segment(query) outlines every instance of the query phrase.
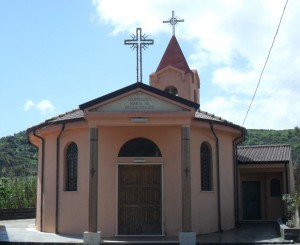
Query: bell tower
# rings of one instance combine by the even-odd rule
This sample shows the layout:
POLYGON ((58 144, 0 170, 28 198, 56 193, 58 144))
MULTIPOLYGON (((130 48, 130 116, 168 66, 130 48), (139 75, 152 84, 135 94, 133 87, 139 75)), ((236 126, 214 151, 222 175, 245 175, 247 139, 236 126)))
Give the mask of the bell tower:
POLYGON ((197 70, 191 70, 189 67, 180 47, 175 35, 173 35, 157 68, 155 72, 150 75, 150 85, 152 86, 170 93, 184 98, 194 102, 200 104, 199 92, 200 84, 200 79, 197 70))

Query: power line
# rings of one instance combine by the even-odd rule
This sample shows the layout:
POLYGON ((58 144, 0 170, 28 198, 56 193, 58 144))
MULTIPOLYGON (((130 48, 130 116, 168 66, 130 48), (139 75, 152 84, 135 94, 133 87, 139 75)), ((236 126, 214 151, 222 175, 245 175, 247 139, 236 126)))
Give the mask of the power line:
POLYGON ((279 30, 283 16, 288 2, 288 0, 287 0, 284 7, 279 23, 275 34, 270 48, 268 53, 267 58, 265 62, 259 78, 258 84, 257 85, 254 94, 252 98, 248 109, 242 125, 243 127, 244 125, 246 120, 251 107, 257 92, 259 86, 261 81, 262 76, 264 72, 266 66, 272 49, 275 42, 275 40, 279 30))

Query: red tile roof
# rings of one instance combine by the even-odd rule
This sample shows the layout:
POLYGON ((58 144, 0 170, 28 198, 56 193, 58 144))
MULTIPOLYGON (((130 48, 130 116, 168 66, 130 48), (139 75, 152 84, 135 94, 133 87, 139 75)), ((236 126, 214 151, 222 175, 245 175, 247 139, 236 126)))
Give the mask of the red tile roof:
POLYGON ((49 119, 44 122, 50 122, 54 123, 52 122, 66 121, 71 120, 78 119, 83 117, 83 111, 79 109, 75 109, 75 110, 70 111, 52 118, 49 119))
POLYGON ((158 67, 156 71, 157 72, 164 68, 168 66, 172 66, 177 68, 185 72, 191 72, 191 71, 185 58, 177 40, 175 36, 172 36, 172 37, 162 58, 158 67))
MULTIPOLYGON (((69 122, 73 121, 84 120, 84 115, 83 110, 79 109, 76 109, 54 117, 49 119, 42 123, 32 127, 27 130, 29 132, 47 125, 55 124, 65 122, 69 122)), ((222 118, 209 113, 198 109, 195 113, 195 119, 199 119, 200 120, 217 122, 218 123, 225 124, 229 126, 238 127, 240 128, 240 126, 234 124, 222 118)))
POLYGON ((79 109, 76 109, 69 112, 64 113, 52 118, 48 119, 44 122, 27 129, 27 132, 31 132, 37 129, 54 124, 56 124, 66 122, 71 122, 80 120, 84 120, 84 116, 83 111, 79 109))
POLYGON ((29 132, 33 131, 36 129, 41 128, 45 126, 65 122, 69 122, 81 120, 85 120, 83 110, 89 107, 123 94, 133 90, 137 88, 141 88, 152 93, 154 93, 161 96, 185 105, 192 107, 196 109, 195 116, 195 120, 199 120, 207 122, 214 122, 222 124, 228 126, 240 129, 244 129, 243 128, 228 121, 222 118, 201 110, 197 108, 199 108, 199 104, 193 102, 177 96, 172 95, 166 92, 142 83, 135 83, 121 89, 95 99, 80 105, 78 109, 73 110, 49 119, 42 123, 32 127, 27 130, 29 132))
POLYGON ((220 117, 210 113, 203 111, 199 109, 198 109, 195 114, 195 118, 202 119, 210 120, 215 121, 231 124, 233 124, 233 123, 226 120, 220 117))
POLYGON ((247 164, 264 163, 278 163, 289 162, 291 157, 291 149, 290 145, 284 144, 282 145, 262 145, 242 146, 238 146, 237 152, 238 156, 238 160, 239 164, 244 164, 249 163, 247 164))

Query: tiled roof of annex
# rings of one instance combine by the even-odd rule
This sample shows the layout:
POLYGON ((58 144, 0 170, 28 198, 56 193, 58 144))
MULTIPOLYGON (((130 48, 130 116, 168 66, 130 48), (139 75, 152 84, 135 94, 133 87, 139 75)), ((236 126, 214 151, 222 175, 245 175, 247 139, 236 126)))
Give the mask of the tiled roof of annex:
POLYGON ((262 145, 242 146, 238 146, 237 151, 238 159, 238 163, 241 164, 274 163, 286 163, 290 161, 291 155, 291 149, 290 145, 286 144, 282 144, 280 145, 262 145))

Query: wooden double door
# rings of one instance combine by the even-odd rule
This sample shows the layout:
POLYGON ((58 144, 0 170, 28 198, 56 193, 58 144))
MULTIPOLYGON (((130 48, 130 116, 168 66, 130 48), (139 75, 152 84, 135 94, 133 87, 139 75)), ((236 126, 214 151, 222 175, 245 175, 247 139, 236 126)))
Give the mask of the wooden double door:
POLYGON ((119 165, 118 168, 118 235, 162 235, 162 186, 161 165, 119 165))

